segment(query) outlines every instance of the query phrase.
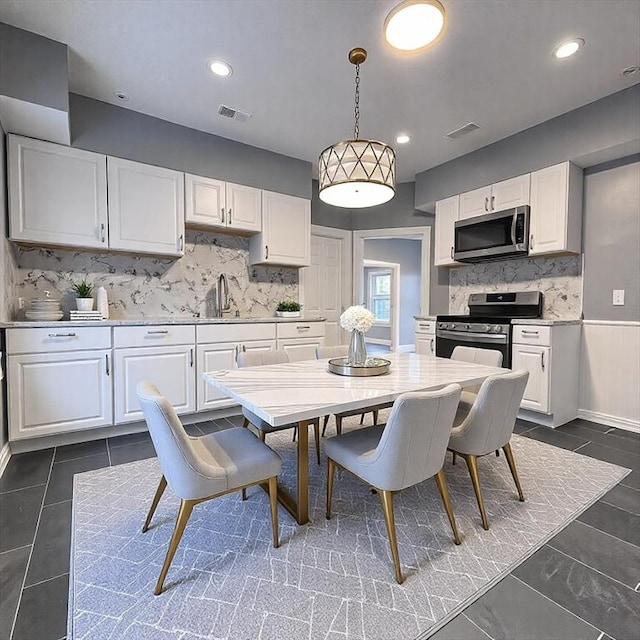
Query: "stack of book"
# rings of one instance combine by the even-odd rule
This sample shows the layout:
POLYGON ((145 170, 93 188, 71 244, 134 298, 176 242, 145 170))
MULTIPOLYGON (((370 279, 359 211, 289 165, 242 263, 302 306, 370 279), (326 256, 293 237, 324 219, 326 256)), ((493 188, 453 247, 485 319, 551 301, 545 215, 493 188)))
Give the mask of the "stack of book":
POLYGON ((91 321, 104 320, 103 316, 101 312, 97 310, 88 311, 70 310, 70 321, 91 321))

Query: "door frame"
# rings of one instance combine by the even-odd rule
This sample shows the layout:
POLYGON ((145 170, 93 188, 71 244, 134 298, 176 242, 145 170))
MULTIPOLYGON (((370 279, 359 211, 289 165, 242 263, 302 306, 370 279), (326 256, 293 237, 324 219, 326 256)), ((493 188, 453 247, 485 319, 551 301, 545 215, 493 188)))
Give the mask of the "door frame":
POLYGON ((411 237, 421 240, 421 276, 420 316, 429 316, 429 303, 431 260, 431 227, 407 227, 403 228, 386 228, 366 230, 353 230, 353 252, 352 281, 353 285, 352 298, 355 301, 363 299, 364 291, 363 272, 362 265, 364 258, 364 240, 369 239, 392 239, 406 237, 411 237))
MULTIPOLYGON (((390 345, 389 346, 392 352, 397 351, 400 343, 399 331, 400 319, 400 264, 390 262, 365 259, 362 264, 363 273, 365 268, 374 268, 387 269, 391 271, 392 278, 391 297, 390 345)), ((377 339, 368 339, 370 343, 375 344, 377 339)), ((365 342, 368 341, 365 334, 365 342)), ((382 344, 379 340, 377 344, 382 344)))

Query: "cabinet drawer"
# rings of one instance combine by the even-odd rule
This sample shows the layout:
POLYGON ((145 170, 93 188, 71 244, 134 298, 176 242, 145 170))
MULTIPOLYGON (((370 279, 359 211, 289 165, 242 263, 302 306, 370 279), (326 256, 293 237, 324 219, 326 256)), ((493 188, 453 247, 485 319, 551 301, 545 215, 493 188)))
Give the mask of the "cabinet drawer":
POLYGON ((200 325, 196 326, 197 343, 202 344, 220 342, 241 342, 255 340, 275 340, 276 336, 276 332, 275 323, 258 323, 234 324, 222 324, 200 325))
POLYGON ((114 327, 114 348, 146 347, 157 346, 195 344, 195 327, 192 325, 145 325, 147 326, 114 327))
POLYGON ((517 325, 513 327, 513 343, 549 346, 551 345, 551 326, 517 325))
POLYGON ((111 349, 111 327, 74 327, 57 326, 45 328, 24 328, 6 329, 7 354, 60 352, 95 349, 111 349))
POLYGON ((436 321, 428 321, 424 320, 420 321, 415 319, 414 324, 414 329, 415 333, 428 334, 435 334, 436 326, 436 321))
POLYGON ((325 333, 325 329, 324 322, 309 322, 299 321, 301 322, 279 323, 277 326, 277 338, 280 339, 302 338, 317 337, 324 337, 325 333))

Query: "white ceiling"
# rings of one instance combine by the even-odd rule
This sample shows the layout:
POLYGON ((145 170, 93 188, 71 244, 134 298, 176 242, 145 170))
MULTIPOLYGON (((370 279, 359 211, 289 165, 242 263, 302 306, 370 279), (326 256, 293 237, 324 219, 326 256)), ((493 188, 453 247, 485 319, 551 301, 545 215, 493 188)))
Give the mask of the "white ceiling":
POLYGON ((622 78, 622 68, 640 63, 640 0, 442 0, 448 15, 445 35, 432 49, 416 54, 400 54, 384 44, 381 25, 394 0, 0 0, 0 20, 70 45, 70 91, 119 105, 112 91, 122 89, 131 96, 125 107, 170 121, 316 163, 320 150, 353 134, 353 69, 346 56, 353 46, 365 46, 370 56, 361 69, 361 135, 393 143, 398 131, 409 131, 413 140, 406 146, 396 145, 399 181, 411 181, 416 173, 476 149, 636 83, 640 77, 622 78), (577 35, 587 42, 576 57, 563 60, 552 58, 551 51, 557 43, 577 35), (235 73, 227 80, 212 76, 205 65, 211 57, 230 61, 235 73), (222 103, 254 114, 245 125, 216 115, 216 109, 222 103), (445 133, 470 121, 481 124, 483 128, 453 142, 442 137, 445 133))

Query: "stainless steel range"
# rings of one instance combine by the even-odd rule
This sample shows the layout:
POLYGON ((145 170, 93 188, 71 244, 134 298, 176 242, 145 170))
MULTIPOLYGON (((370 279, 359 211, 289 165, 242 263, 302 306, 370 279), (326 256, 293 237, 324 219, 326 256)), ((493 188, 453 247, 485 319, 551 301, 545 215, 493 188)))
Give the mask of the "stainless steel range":
POLYGON ((450 357, 455 347, 460 345, 481 348, 499 350, 503 355, 503 366, 507 368, 511 367, 512 319, 523 318, 539 318, 542 312, 542 292, 527 291, 498 293, 470 294, 468 302, 469 315, 438 315, 436 331, 436 355, 442 357, 450 357))

